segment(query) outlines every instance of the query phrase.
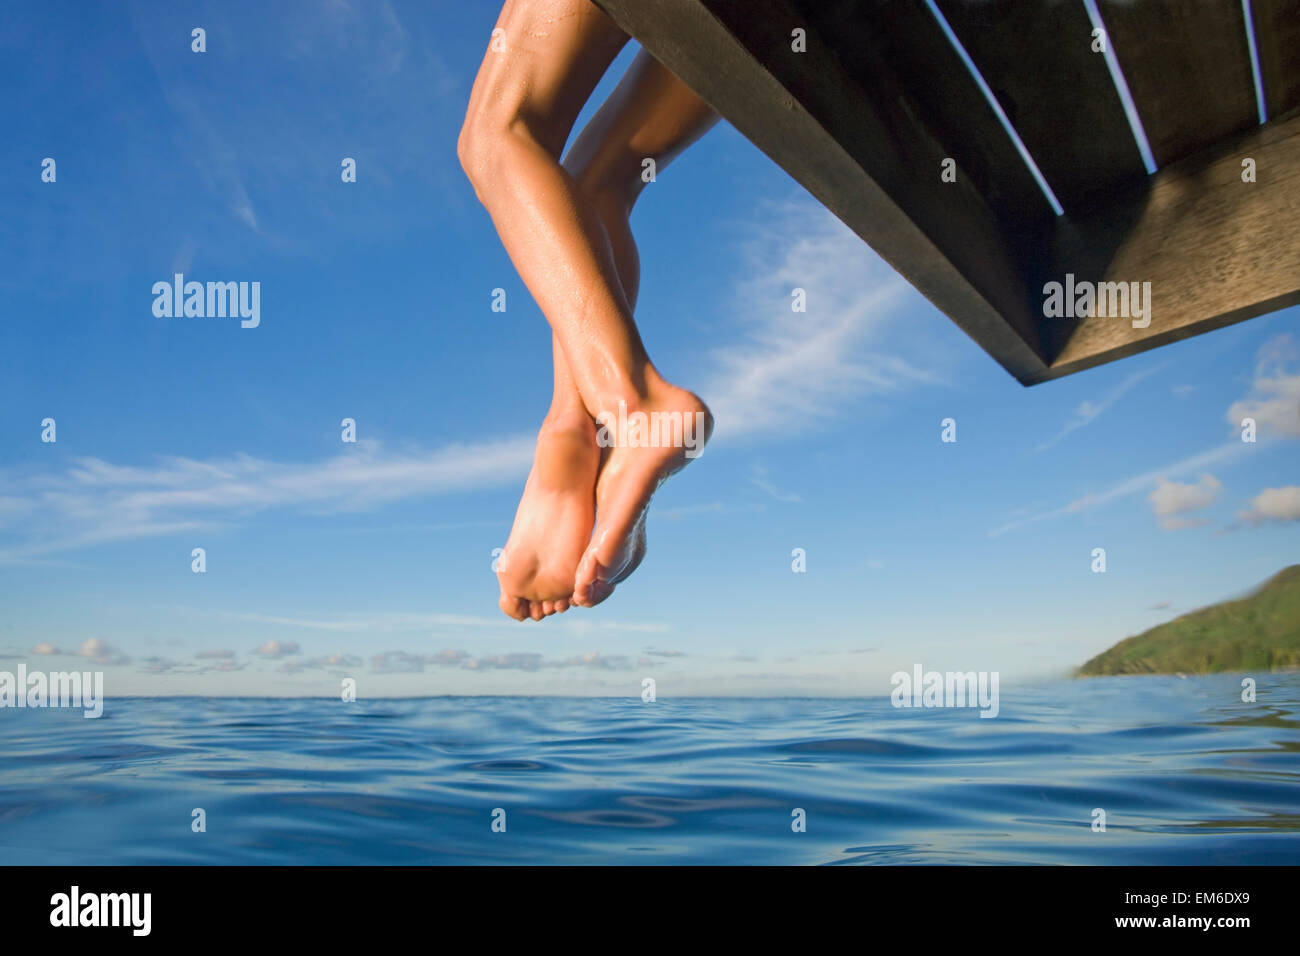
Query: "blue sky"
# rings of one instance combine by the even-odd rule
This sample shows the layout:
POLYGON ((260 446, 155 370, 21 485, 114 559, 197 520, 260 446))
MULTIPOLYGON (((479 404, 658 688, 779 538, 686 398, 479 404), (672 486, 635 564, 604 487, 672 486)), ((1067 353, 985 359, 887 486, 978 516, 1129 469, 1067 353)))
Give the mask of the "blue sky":
MULTIPOLYGON (((499 615, 490 552, 504 543, 550 392, 550 334, 458 167, 454 145, 471 83, 496 15, 491 4, 29 4, 7 10, 0 40, 9 86, 23 93, 3 142, 0 402, 0 667, 105 669, 108 694, 332 694, 352 675, 361 695, 462 693, 636 695, 649 675, 661 694, 888 694, 895 669, 1000 670, 1004 683, 1063 673, 1124 636, 1248 588, 1297 559, 1300 527, 1300 310, 1291 309, 1028 390, 1022 387, 725 122, 649 186, 633 218, 644 269, 638 323, 659 367, 709 401, 719 421, 709 452, 661 491, 651 516, 649 559, 607 604, 533 625, 499 615), (261 320, 155 318, 151 287, 180 271, 193 280, 261 282, 261 320), (1258 418, 1259 442, 1241 443, 1234 420, 1258 418), (958 442, 939 442, 942 418, 957 419, 958 442), (340 442, 342 418, 357 420, 358 444, 340 442), (206 28, 208 53, 190 52, 193 27, 206 28), (357 183, 340 182, 342 158, 356 158, 357 183), (807 313, 790 311, 792 288, 807 290, 807 313), (57 182, 40 182, 42 158, 57 160, 57 182), (807 573, 791 572, 791 549, 806 549, 807 573), (190 572, 194 547, 206 549, 207 573, 190 572), (57 420, 57 443, 41 442, 42 419, 57 420), (1090 571, 1095 547, 1107 549, 1107 573, 1090 571), (496 287, 507 290, 507 312, 490 309, 496 287)), ((627 50, 596 94, 607 93, 634 51, 627 50)))

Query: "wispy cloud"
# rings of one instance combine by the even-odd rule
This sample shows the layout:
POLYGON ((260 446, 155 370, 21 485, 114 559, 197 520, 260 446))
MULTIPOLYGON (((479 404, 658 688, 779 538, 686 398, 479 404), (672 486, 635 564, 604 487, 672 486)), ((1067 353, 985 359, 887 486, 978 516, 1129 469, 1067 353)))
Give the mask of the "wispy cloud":
POLYGON ((935 375, 903 357, 886 335, 907 306, 927 307, 921 297, 846 226, 810 199, 771 207, 755 227, 740 282, 728 297, 739 323, 740 342, 715 351, 716 373, 703 393, 716 417, 719 437, 794 428, 807 429, 813 421, 844 413, 849 402, 868 394, 889 394, 920 383, 937 383, 935 375), (794 289, 805 290, 806 312, 792 311, 794 289))
MULTIPOLYGON (((327 632, 369 634, 392 634, 397 633, 426 634, 436 631, 468 629, 488 629, 505 633, 513 632, 515 625, 504 618, 431 612, 382 612, 332 617, 279 616, 256 613, 236 613, 229 616, 234 619, 254 623, 327 632)), ((663 633, 670 630, 669 625, 660 622, 628 621, 600 618, 578 618, 572 614, 553 619, 553 629, 578 634, 597 632, 663 633)))
POLYGON ((181 660, 160 656, 151 656, 140 660, 138 670, 143 673, 158 675, 182 674, 187 675, 202 675, 218 673, 231 673, 245 670, 247 664, 230 658, 213 658, 201 653, 195 656, 200 662, 181 660))
POLYGON ((370 660, 372 669, 379 672, 394 673, 423 672, 427 667, 452 666, 461 666, 470 656, 465 650, 449 649, 433 653, 414 653, 401 650, 388 651, 373 655, 370 660))
POLYGON ((240 171, 240 158, 230 139, 221 133, 212 119, 218 112, 203 109, 189 92, 174 83, 163 83, 161 87, 168 102, 187 131, 186 141, 194 144, 188 155, 210 191, 223 196, 227 206, 234 217, 255 232, 259 230, 256 211, 240 171))
POLYGON ((150 467, 119 465, 93 458, 83 459, 59 475, 29 475, 0 471, 0 484, 9 489, 0 512, 0 563, 109 542, 191 531, 274 508, 327 513, 369 510, 393 501, 513 483, 526 474, 531 461, 533 440, 523 437, 444 447, 430 452, 386 453, 377 444, 359 445, 356 449, 319 462, 283 463, 242 455, 221 459, 168 458, 150 467))
POLYGON ((727 507, 723 502, 715 501, 692 505, 687 505, 675 508, 662 508, 655 511, 656 519, 660 521, 676 521, 704 514, 727 511, 727 507))
MULTIPOLYGON (((171 111, 180 154, 191 164, 207 193, 225 206, 239 233, 279 248, 304 247, 302 230, 288 228, 287 212, 327 219, 330 209, 303 196, 319 184, 336 189, 343 150, 353 146, 362 181, 386 188, 414 179, 444 178, 437 164, 427 160, 431 151, 453 140, 467 100, 469 78, 450 69, 425 19, 408 29, 389 0, 370 0, 364 3, 337 2, 313 6, 309 15, 292 7, 227 5, 209 9, 203 18, 209 50, 201 55, 188 52, 189 37, 177 35, 169 18, 153 16, 141 8, 135 15, 137 37, 158 78, 157 86, 171 111), (275 98, 265 96, 265 74, 246 68, 249 63, 298 78, 298 83, 278 85, 275 98), (391 124, 392 103, 397 98, 428 122, 391 124), (331 110, 318 109, 321 97, 331 104, 331 110), (382 140, 383 150, 365 148, 382 140), (333 176, 303 173, 315 169, 333 176), (290 204, 283 199, 300 189, 290 204)), ((377 229, 390 226, 392 212, 378 211, 372 222, 377 229)))
POLYGON ((750 476, 750 483, 778 501, 788 503, 803 503, 802 497, 795 493, 779 491, 767 478, 766 469, 760 465, 755 465, 750 476))
POLYGON ((286 673, 295 673, 306 670, 325 670, 337 672, 353 671, 362 666, 364 662, 362 658, 356 655, 341 653, 334 653, 318 657, 288 660, 281 665, 280 670, 286 673))
POLYGON ((1028 513, 993 529, 988 537, 998 537, 1009 532, 1044 521, 1081 513, 1154 488, 1163 480, 1173 477, 1197 474, 1214 465, 1227 462, 1242 455, 1250 446, 1239 441, 1232 441, 1162 467, 1150 470, 1115 483, 1101 491, 1087 494, 1058 508, 1028 513))
POLYGON ((1159 366, 1139 371, 1128 376, 1099 401, 1083 401, 1076 409, 1072 418, 1068 420, 1055 436, 1037 446, 1034 450, 1039 453, 1054 446, 1070 434, 1091 424, 1137 384, 1164 366, 1159 366))
MULTIPOLYGON (((1226 443, 1160 468, 1148 471, 1116 483, 1100 492, 1088 494, 1059 508, 1026 513, 992 530, 988 536, 995 537, 1029 525, 1082 512, 1150 489, 1154 506, 1204 499, 1218 490, 1205 483, 1207 475, 1196 485, 1179 484, 1174 479, 1203 472, 1210 467, 1227 464, 1257 447, 1235 438, 1226 443)), ((1226 416, 1236 432, 1245 416, 1255 418, 1261 441, 1274 437, 1300 437, 1300 374, 1288 370, 1289 364, 1300 358, 1300 349, 1287 333, 1268 341, 1260 350, 1250 396, 1231 404, 1226 416)), ((1167 530, 1203 524, 1201 520, 1184 518, 1174 511, 1163 515, 1157 512, 1167 530)), ((1105 403, 1106 407, 1154 369, 1129 377, 1105 403)), ((1245 520, 1258 524, 1253 510, 1241 514, 1245 520)))
POLYGON ((397 672, 410 673, 423 672, 428 668, 454 668, 475 671, 507 670, 524 671, 537 671, 545 669, 567 669, 626 670, 636 663, 627 655, 606 655, 593 651, 567 658, 548 659, 538 652, 515 652, 475 656, 457 648, 430 653, 413 653, 397 650, 373 655, 370 661, 372 669, 378 672, 397 672))
POLYGON ((408 613, 386 612, 382 613, 331 618, 306 618, 247 613, 232 615, 238 619, 249 622, 331 632, 364 633, 420 632, 446 627, 495 628, 503 627, 501 619, 475 616, 434 613, 408 613))
MULTIPOLYGON (((202 460, 172 457, 147 465, 124 464, 86 457, 61 473, 34 475, 0 471, 0 563, 31 561, 48 554, 120 541, 204 530, 273 509, 326 513, 370 510, 391 501, 518 482, 531 464, 533 437, 521 436, 419 452, 388 452, 376 443, 364 443, 325 461, 290 463, 242 455, 202 460)), ((888 348, 886 333, 909 300, 923 305, 918 295, 846 227, 814 202, 805 201, 780 207, 758 232, 749 264, 758 280, 747 280, 735 289, 736 312, 744 321, 742 342, 716 353, 717 371, 708 397, 729 434, 798 425, 832 414, 855 396, 888 393, 935 378, 888 348), (791 312, 791 289, 805 289, 809 311, 791 312)), ((797 502, 799 496, 779 491, 759 473, 753 484, 778 500, 797 502)), ((345 622, 322 625, 300 624, 347 630, 345 622)))

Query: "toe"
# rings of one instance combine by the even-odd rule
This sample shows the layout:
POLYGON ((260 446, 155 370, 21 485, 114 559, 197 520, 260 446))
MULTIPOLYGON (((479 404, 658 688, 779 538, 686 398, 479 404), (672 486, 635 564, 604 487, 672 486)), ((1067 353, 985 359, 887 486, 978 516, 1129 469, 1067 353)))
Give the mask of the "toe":
POLYGON ((570 605, 568 600, 564 599, 560 599, 554 602, 555 612, 561 614, 568 610, 570 605))
POLYGON ((528 602, 521 598, 502 592, 499 601, 500 608, 506 615, 518 621, 524 620, 528 615, 528 602))
POLYGON ((542 601, 529 602, 529 616, 535 621, 541 621, 545 615, 543 610, 542 601))
POLYGON ((589 604, 585 606, 593 607, 601 603, 609 597, 615 591, 615 585, 599 579, 594 581, 588 592, 589 604))
POLYGON ((580 561, 576 571, 572 602, 580 606, 591 607, 591 588, 597 579, 600 569, 594 550, 588 550, 580 561))
POLYGON ((554 601, 550 600, 544 600, 542 604, 544 616, 552 616, 555 612, 554 601))

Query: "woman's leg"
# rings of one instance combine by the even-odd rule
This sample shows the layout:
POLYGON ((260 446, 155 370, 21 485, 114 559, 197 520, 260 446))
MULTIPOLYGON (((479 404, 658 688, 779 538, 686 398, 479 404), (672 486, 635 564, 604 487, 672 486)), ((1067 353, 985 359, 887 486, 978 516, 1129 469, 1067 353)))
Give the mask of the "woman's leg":
MULTIPOLYGON (((510 0, 498 21, 506 49, 489 52, 477 77, 458 151, 477 193, 491 215, 509 255, 550 322, 586 412, 598 416, 629 412, 686 420, 701 444, 712 426, 702 403, 694 396, 663 381, 646 356, 619 281, 610 239, 592 202, 558 162, 558 153, 583 102, 627 38, 587 0, 510 0)), ((582 560, 590 573, 578 572, 586 602, 592 581, 616 581, 630 570, 644 510, 658 484, 692 457, 680 447, 630 445, 622 442, 608 453, 608 507, 582 560)), ((537 494, 530 493, 548 469, 541 467, 545 434, 539 436, 538 458, 515 523, 532 528, 529 538, 548 530, 569 540, 583 476, 573 474, 577 440, 560 442, 566 451, 549 457, 559 460, 558 480, 537 494), (547 507, 528 507, 530 498, 547 507)), ((539 617, 569 596, 554 574, 565 561, 553 558, 544 567, 522 568, 509 542, 504 557, 508 575, 522 579, 527 593, 513 594, 503 585, 503 609, 515 616, 539 617)))
MULTIPOLYGON (((612 269, 607 240, 593 214, 583 215, 568 175, 559 167, 559 155, 587 98, 628 38, 588 0, 508 0, 497 21, 497 29, 474 84, 457 151, 476 193, 489 211, 512 260, 549 319, 563 296, 548 287, 548 269, 567 275, 593 273, 600 278, 612 269), (547 234, 564 225, 569 233, 553 252, 555 263, 546 266, 546 247, 528 235, 539 218, 553 222, 547 234)), ((576 564, 587 545, 594 519, 594 488, 599 456, 592 422, 565 363, 556 361, 554 401, 539 431, 535 457, 509 538, 498 563, 502 611, 520 621, 567 609, 576 564)))
MULTIPOLYGON (((656 174, 716 124, 719 115, 683 83, 644 51, 639 53, 612 94, 583 129, 562 163, 594 206, 609 240, 619 281, 629 308, 634 310, 639 290, 639 258, 630 225, 630 212, 649 180, 644 174, 646 159, 653 159, 656 174)), ((553 337, 555 393, 549 418, 572 410, 581 401, 557 337, 553 337)), ((644 522, 637 525, 631 556, 619 579, 631 574, 645 555, 644 522)), ((595 582, 586 598, 590 607, 612 594, 613 582, 595 582)), ((610 501, 612 471, 603 468, 597 480, 597 500, 610 501)), ((545 613, 568 610, 568 599, 544 607, 545 613)), ((537 550, 550 550, 550 538, 536 538, 537 550)))
MULTIPOLYGON (((632 208, 651 178, 646 174, 646 160, 652 160, 655 175, 716 124, 719 116, 701 98, 646 52, 641 50, 614 91, 580 133, 562 163, 594 205, 609 240, 626 302, 634 310, 639 290, 639 258, 629 223, 632 208)), ((630 576, 645 555, 644 520, 633 522, 629 554, 617 574, 606 581, 592 575, 581 600, 590 607, 608 597, 617 581, 630 576)), ((602 467, 597 483, 597 511, 607 529, 614 519, 620 468, 602 467)), ((557 393, 561 379, 558 369, 564 362, 563 354, 557 351, 557 393)))
POLYGON ((591 203, 560 164, 559 155, 582 106, 601 75, 628 38, 588 0, 508 0, 498 22, 506 50, 488 53, 475 82, 459 146, 462 162, 478 196, 490 214, 510 258, 555 331, 587 409, 593 415, 610 400, 642 394, 649 364, 619 283, 609 241, 591 203))

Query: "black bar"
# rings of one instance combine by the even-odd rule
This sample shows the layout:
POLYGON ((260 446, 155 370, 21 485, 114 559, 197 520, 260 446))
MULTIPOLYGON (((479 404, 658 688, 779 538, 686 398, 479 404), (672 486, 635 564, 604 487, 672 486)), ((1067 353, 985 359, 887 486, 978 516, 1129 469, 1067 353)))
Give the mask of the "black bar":
POLYGON ((25 938, 132 941, 136 938, 205 943, 283 940, 301 944, 375 943, 377 926, 391 932, 437 928, 437 938, 498 939, 502 933, 563 928, 562 937, 583 936, 606 919, 648 944, 680 942, 684 925, 702 919, 708 928, 736 937, 768 932, 774 921, 815 939, 837 927, 874 942, 894 938, 919 944, 1027 939, 1123 938, 1145 943, 1198 937, 1226 946, 1274 935, 1294 925, 1291 889, 1296 871, 1288 867, 962 868, 952 867, 828 868, 792 873, 779 868, 550 868, 544 873, 525 867, 448 868, 348 867, 12 867, 0 872, 6 944, 25 938), (134 927, 143 928, 143 910, 120 909, 119 926, 52 926, 52 918, 69 915, 72 887, 76 885, 83 915, 99 908, 99 894, 149 894, 149 933, 136 937, 134 927), (57 913, 59 893, 69 898, 62 914, 57 913), (1209 928, 1180 921, 1210 919, 1209 928), (1132 919, 1155 921, 1147 925, 1119 924, 1132 919))

